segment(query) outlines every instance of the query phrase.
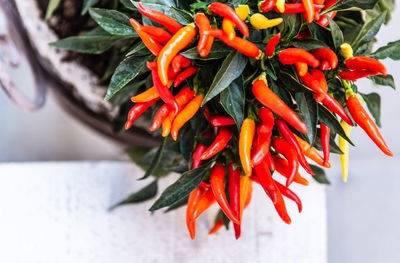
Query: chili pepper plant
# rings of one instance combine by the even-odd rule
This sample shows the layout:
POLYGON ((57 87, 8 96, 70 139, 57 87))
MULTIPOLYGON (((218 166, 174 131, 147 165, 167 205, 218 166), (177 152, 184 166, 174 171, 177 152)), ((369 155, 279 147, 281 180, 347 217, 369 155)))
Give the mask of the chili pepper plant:
MULTIPOLYGON (((164 191, 150 208, 150 212, 165 209, 169 211, 186 205, 186 224, 191 237, 195 238, 196 219, 214 203, 221 209, 210 232, 215 233, 224 225, 228 226, 232 222, 236 238, 240 237, 244 211, 250 202, 253 187, 261 187, 284 223, 291 224, 291 219, 286 208, 286 202, 296 202, 300 213, 302 206, 301 200, 291 189, 292 184, 309 185, 308 180, 300 174, 299 169, 320 183, 329 183, 322 168, 331 168, 330 155, 340 154, 343 176, 343 180, 347 180, 349 163, 350 131, 352 127, 362 128, 377 146, 377 151, 389 156, 393 155, 380 133, 380 97, 376 92, 365 94, 362 86, 357 86, 357 79, 367 78, 377 85, 394 87, 394 80, 380 60, 388 58, 395 60, 400 59, 400 42, 396 41, 379 48, 374 47, 375 37, 382 25, 388 23, 394 2, 389 0, 340 1, 336 0, 261 0, 219 1, 163 0, 138 2, 123 0, 119 1, 84 1, 82 15, 90 16, 95 26, 84 35, 59 40, 50 45, 76 52, 97 54, 112 49, 114 56, 104 77, 110 81, 104 100, 109 101, 118 112, 115 118, 115 128, 119 133, 128 131, 139 117, 143 119, 152 135, 160 138, 160 146, 154 149, 129 149, 128 153, 134 161, 147 171, 139 180, 153 177, 153 182, 116 205, 140 202, 153 198, 158 192, 158 180, 171 172, 180 173, 181 177, 164 191)), ((49 14, 57 7, 52 5, 49 14)))

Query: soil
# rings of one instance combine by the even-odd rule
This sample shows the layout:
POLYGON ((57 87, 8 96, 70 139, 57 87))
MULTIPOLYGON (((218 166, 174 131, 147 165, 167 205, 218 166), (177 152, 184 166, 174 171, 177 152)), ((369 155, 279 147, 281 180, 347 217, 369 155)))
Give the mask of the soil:
MULTIPOLYGON (((70 0, 62 0, 60 5, 54 13, 48 23, 50 27, 60 39, 63 38, 80 35, 96 27, 96 24, 90 20, 90 16, 86 14, 83 17, 80 13, 81 11, 82 1, 70 0)), ((112 51, 110 50, 101 54, 91 55, 93 54, 85 54, 73 52, 68 52, 68 55, 63 59, 66 61, 70 61, 75 60, 79 63, 87 68, 100 78, 102 78, 107 69, 112 51)), ((37 0, 44 19, 49 0, 37 0)))

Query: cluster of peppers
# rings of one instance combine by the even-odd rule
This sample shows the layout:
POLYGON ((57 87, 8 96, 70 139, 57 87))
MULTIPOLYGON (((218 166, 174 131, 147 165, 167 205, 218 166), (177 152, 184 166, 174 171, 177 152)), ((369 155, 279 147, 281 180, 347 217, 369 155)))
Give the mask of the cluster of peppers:
MULTIPOLYGON (((353 55, 351 46, 345 43, 341 47, 344 60, 344 70, 340 70, 338 75, 346 89, 346 105, 350 116, 339 102, 329 93, 324 71, 335 70, 339 64, 337 55, 330 48, 318 48, 310 52, 299 48, 292 47, 276 51, 280 38, 280 32, 271 38, 263 51, 256 45, 244 38, 249 38, 249 30, 245 22, 246 18, 255 29, 263 29, 275 26, 282 22, 282 18, 269 19, 259 12, 250 16, 250 8, 246 5, 241 5, 234 9, 222 3, 216 2, 208 5, 208 14, 222 16, 222 30, 211 24, 207 15, 202 13, 195 14, 195 23, 183 26, 164 14, 144 7, 141 3, 136 4, 140 14, 164 26, 169 32, 160 27, 146 26, 131 18, 130 23, 149 50, 156 56, 156 61, 147 61, 147 67, 151 72, 153 87, 130 99, 136 103, 129 112, 125 128, 129 129, 137 118, 160 99, 165 103, 155 114, 150 130, 154 131, 162 127, 162 137, 170 136, 177 141, 179 130, 201 109, 209 125, 201 136, 212 141, 209 147, 198 141, 193 152, 191 170, 200 167, 201 163, 221 153, 225 154, 225 163, 217 162, 212 166, 210 174, 189 194, 186 212, 186 224, 191 237, 195 237, 196 219, 214 203, 218 203, 225 216, 233 223, 236 238, 240 237, 243 211, 248 205, 251 199, 253 182, 261 185, 272 202, 278 214, 285 223, 290 224, 291 220, 287 212, 283 196, 295 202, 300 213, 302 209, 301 199, 289 188, 293 182, 308 186, 308 181, 299 174, 300 165, 309 175, 314 175, 307 158, 321 166, 329 168, 331 130, 325 123, 319 122, 323 156, 298 135, 309 131, 307 127, 294 111, 277 95, 268 86, 265 72, 252 81, 252 92, 261 107, 249 106, 248 113, 242 124, 239 134, 238 142, 232 142, 236 121, 230 116, 212 114, 207 104, 202 107, 206 87, 197 87, 193 90, 187 86, 183 87, 174 96, 169 87, 177 88, 190 77, 196 75, 201 68, 192 64, 191 60, 178 53, 190 45, 198 35, 197 47, 200 57, 207 57, 216 38, 245 55, 257 59, 278 57, 281 64, 295 66, 300 81, 314 92, 314 99, 342 119, 341 123, 348 136, 351 128, 356 122, 383 152, 389 156, 393 156, 374 123, 362 106, 348 82, 361 78, 378 74, 386 75, 386 68, 378 61, 371 58, 353 55), (271 171, 276 171, 287 179, 283 185, 271 176, 271 171), (237 145, 238 159, 224 150, 237 145), (226 191, 225 174, 228 170, 228 186, 226 191), (237 36, 236 28, 244 37, 237 36)), ((334 4, 336 0, 320 1, 304 0, 300 3, 287 3, 281 0, 266 0, 259 3, 259 11, 266 12, 272 10, 279 13, 303 13, 307 22, 311 23, 314 19, 322 26, 327 26, 328 22, 327 16, 334 18, 336 11, 319 16, 319 11, 328 8, 334 4)), ((341 137, 338 144, 343 153, 341 157, 343 172, 343 179, 347 181, 348 167, 348 142, 341 137)), ((214 234, 224 225, 223 220, 221 216, 209 233, 214 234)), ((307 32, 301 32, 296 38, 307 38, 307 32)))

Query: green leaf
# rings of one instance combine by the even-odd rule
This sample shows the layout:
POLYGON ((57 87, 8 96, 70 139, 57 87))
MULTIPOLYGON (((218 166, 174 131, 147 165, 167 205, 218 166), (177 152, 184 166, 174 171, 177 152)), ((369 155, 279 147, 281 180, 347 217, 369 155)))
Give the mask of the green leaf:
POLYGON ((379 60, 383 59, 388 58, 388 57, 394 60, 400 60, 400 40, 392 42, 389 43, 385 46, 381 47, 376 51, 369 56, 371 57, 379 60))
POLYGON ((303 84, 298 81, 293 75, 287 72, 283 71, 281 71, 281 73, 279 77, 279 81, 283 87, 285 87, 290 90, 297 92, 308 92, 312 94, 314 94, 314 92, 309 88, 303 84))
POLYGON ((124 59, 116 69, 112 77, 104 100, 108 100, 114 96, 118 92, 127 84, 135 78, 145 67, 146 62, 151 58, 151 56, 143 57, 139 57, 131 56, 124 59))
POLYGON ((182 55, 186 57, 191 59, 204 60, 212 60, 224 58, 231 52, 232 52, 232 48, 231 48, 224 43, 220 41, 215 41, 212 47, 208 56, 206 57, 201 57, 196 47, 191 48, 185 51, 180 53, 182 55))
POLYGON ((117 207, 122 205, 138 203, 146 201, 156 196, 158 189, 158 185, 157 180, 154 180, 153 182, 136 192, 128 196, 127 198, 112 206, 109 210, 112 210, 117 207))
POLYGON ((307 135, 308 141, 311 146, 313 145, 316 137, 317 132, 317 128, 316 128, 318 121, 318 106, 312 94, 306 93, 296 93, 295 95, 295 99, 299 108, 300 112, 299 116, 304 123, 305 123, 308 129, 308 131, 307 135))
POLYGON ((94 21, 106 31, 111 34, 114 35, 130 36, 134 37, 138 36, 136 32, 130 24, 129 21, 129 17, 122 13, 115 10, 111 10, 99 8, 90 8, 89 12, 94 21))
POLYGON ((339 50, 341 45, 344 43, 344 39, 343 34, 339 26, 328 16, 327 17, 329 22, 329 26, 331 33, 332 38, 334 46, 337 51, 339 50))
POLYGON ((330 128, 331 128, 331 131, 338 134, 352 145, 354 146, 353 142, 351 141, 344 131, 340 123, 337 119, 325 106, 321 105, 318 106, 319 114, 318 116, 320 121, 330 128))
POLYGON ((60 48, 70 51, 81 53, 99 54, 109 49, 113 44, 119 40, 126 38, 126 37, 115 36, 107 35, 86 35, 84 36, 76 36, 65 38, 55 42, 50 43, 49 45, 60 48))
POLYGON ((220 99, 221 104, 225 110, 235 121, 239 130, 242 124, 244 117, 245 98, 245 94, 242 77, 240 77, 230 84, 228 88, 221 92, 220 99))
POLYGON ((184 198, 170 206, 164 211, 164 213, 168 213, 169 212, 177 209, 186 205, 187 205, 188 199, 188 197, 184 198))
POLYGON ((142 54, 143 52, 141 51, 146 51, 146 52, 148 51, 144 43, 140 41, 124 56, 128 57, 133 55, 137 55, 136 53, 142 54))
POLYGON ((362 97, 366 103, 368 108, 370 112, 374 118, 375 120, 375 122, 380 128, 381 126, 380 118, 381 114, 381 99, 379 93, 373 93, 375 92, 367 94, 359 93, 362 97))
POLYGON ((179 9, 174 7, 171 7, 172 17, 174 17, 175 20, 182 25, 187 25, 194 22, 194 19, 192 15, 188 12, 184 10, 179 9))
POLYGON ((297 40, 294 41, 293 44, 294 47, 304 49, 308 51, 320 48, 329 48, 329 46, 325 43, 319 40, 310 38, 309 39, 305 39, 297 40))
POLYGON ((312 176, 318 183, 325 184, 330 184, 330 182, 327 178, 324 170, 321 168, 317 166, 313 165, 310 164, 310 166, 311 170, 316 174, 312 176))
POLYGON ((190 128, 190 126, 187 126, 187 128, 181 132, 180 149, 180 151, 185 160, 189 162, 191 159, 195 141, 195 130, 190 128))
POLYGON ((82 15, 86 14, 88 10, 99 2, 101 0, 84 0, 83 3, 83 5, 81 13, 82 15))
POLYGON ((167 188, 156 201, 149 210, 154 211, 164 207, 170 206, 174 204, 182 199, 186 197, 198 186, 205 176, 211 167, 211 166, 215 161, 214 157, 212 160, 195 169, 186 172, 174 183, 167 188))
POLYGON ((61 0, 50 0, 48 5, 47 8, 45 18, 46 20, 50 19, 54 12, 59 6, 61 2, 61 0))
POLYGON ((337 1, 335 4, 321 12, 321 16, 332 11, 339 11, 354 10, 358 11, 361 10, 372 9, 379 0, 340 0, 342 1, 337 1))
POLYGON ((214 79, 210 87, 205 96, 203 101, 202 106, 206 104, 210 100, 216 96, 229 86, 236 78, 240 76, 244 69, 247 63, 247 57, 241 53, 237 51, 232 51, 226 58, 223 62, 220 68, 216 74, 214 79))
POLYGON ((281 23, 278 27, 282 33, 282 40, 291 40, 296 36, 297 36, 300 31, 302 24, 301 17, 296 14, 283 14, 283 23, 281 23))
POLYGON ((382 24, 384 23, 387 12, 386 11, 382 13, 377 17, 365 23, 353 41, 351 45, 352 46, 355 53, 357 53, 359 47, 366 42, 368 42, 372 40, 375 36, 379 30, 382 24))
POLYGON ((143 180, 151 176, 158 167, 162 158, 168 138, 165 138, 162 143, 159 147, 151 162, 150 166, 146 171, 143 177, 142 177, 137 180, 143 180))
POLYGON ((367 78, 374 82, 374 84, 382 86, 389 86, 393 88, 394 89, 396 89, 394 79, 392 75, 388 74, 387 76, 379 75, 371 76, 367 78))
POLYGON ((121 4, 127 9, 133 11, 138 11, 136 7, 131 0, 120 0, 121 4))

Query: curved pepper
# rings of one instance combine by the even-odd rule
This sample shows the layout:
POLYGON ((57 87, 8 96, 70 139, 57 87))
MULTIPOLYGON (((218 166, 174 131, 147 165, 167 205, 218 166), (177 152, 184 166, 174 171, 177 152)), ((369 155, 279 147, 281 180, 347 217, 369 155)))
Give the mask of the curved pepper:
MULTIPOLYGON (((191 168, 192 170, 199 167, 200 166, 202 161, 201 158, 201 157, 203 153, 207 148, 206 146, 199 142, 198 142, 196 147, 194 151, 193 151, 191 168)), ((210 131, 204 132, 202 136, 207 138, 211 138, 212 134, 210 131)))
POLYGON ((303 49, 297 48, 288 48, 281 51, 280 51, 279 55, 279 59, 281 63, 286 65, 290 64, 294 64, 300 62, 306 63, 308 65, 312 67, 318 67, 320 62, 316 59, 314 55, 307 51, 303 49))
POLYGON ((192 67, 189 67, 177 75, 177 76, 174 82, 174 87, 178 87, 180 83, 181 83, 188 78, 194 74, 198 72, 198 67, 194 66, 190 66, 192 67))
MULTIPOLYGON (((349 142, 343 138, 344 137, 339 136, 339 148, 344 153, 340 155, 340 158, 342 170, 342 178, 344 182, 347 182, 348 176, 349 156, 349 142)), ((341 123, 342 126, 344 131, 347 136, 350 136, 351 129, 352 127, 342 120, 341 123)))
POLYGON ((218 133, 213 143, 205 150, 201 156, 201 160, 206 160, 212 157, 224 149, 227 145, 232 136, 232 132, 230 128, 226 127, 223 127, 219 128, 218 133))
POLYGON ((252 187, 251 183, 250 178, 249 176, 241 176, 240 181, 240 218, 242 221, 243 210, 246 208, 250 201, 252 193, 252 187))
POLYGON ((132 125, 135 120, 150 107, 160 98, 157 98, 150 101, 142 103, 138 103, 134 105, 131 109, 128 114, 127 120, 125 124, 125 129, 128 130, 132 125))
POLYGON ((224 226, 224 222, 223 222, 222 218, 221 218, 217 220, 212 228, 209 232, 208 235, 212 235, 216 233, 224 226))
POLYGON ((239 37, 235 37, 231 42, 228 37, 222 30, 218 29, 211 29, 210 31, 209 29, 209 34, 219 39, 229 46, 237 50, 247 56, 257 58, 261 56, 261 52, 257 46, 253 43, 247 40, 243 39, 239 37))
POLYGON ((246 25, 234 10, 230 7, 222 3, 216 2, 209 5, 208 10, 209 10, 214 13, 229 19, 230 20, 235 24, 243 35, 248 38, 249 36, 249 31, 246 25))
MULTIPOLYGON (((233 164, 229 162, 228 167, 228 176, 229 184, 228 188, 229 192, 230 205, 234 213, 234 214, 239 220, 241 223, 240 212, 240 171, 237 167, 237 169, 233 169, 233 164)), ((239 224, 234 224, 235 238, 237 239, 240 237, 241 233, 241 225, 239 224)))
MULTIPOLYGON (((287 160, 283 158, 278 155, 274 155, 272 158, 276 167, 276 171, 283 176, 287 178, 288 178, 291 172, 291 169, 287 160)), ((310 183, 305 178, 301 176, 299 172, 294 176, 293 182, 304 185, 308 185, 310 183)))
POLYGON ((270 173, 268 165, 264 162, 259 163, 261 164, 255 166, 254 168, 256 177, 266 193, 274 204, 277 202, 278 196, 277 198, 278 192, 278 191, 270 173))
POLYGON ((147 102, 154 99, 159 97, 159 95, 155 87, 154 86, 141 93, 132 97, 131 96, 131 101, 137 103, 143 102, 147 102))
POLYGON ((330 111, 335 113, 337 114, 345 121, 350 125, 352 126, 354 125, 352 121, 346 112, 338 101, 334 99, 331 95, 327 93, 325 97, 322 101, 321 103, 327 107, 330 111))
POLYGON ((264 159, 264 160, 267 164, 271 171, 275 171, 275 164, 270 152, 271 151, 268 151, 264 159))
POLYGON ((272 132, 272 127, 267 127, 269 126, 264 123, 261 123, 257 124, 257 135, 255 140, 256 142, 254 146, 253 144, 253 149, 251 157, 253 167, 254 166, 260 164, 264 159, 268 153, 269 151, 272 132))
MULTIPOLYGON (((326 93, 328 92, 328 85, 324 75, 323 72, 317 69, 312 69, 310 75, 317 81, 318 81, 323 92, 326 93)), ((316 96, 315 94, 314 96, 316 96)))
POLYGON ((179 107, 177 102, 172 94, 169 89, 167 85, 163 85, 160 80, 159 77, 159 75, 156 70, 151 71, 154 86, 161 99, 167 104, 174 109, 175 115, 179 111, 179 107))
POLYGON ((168 68, 173 58, 192 41, 196 34, 196 32, 194 24, 189 24, 178 31, 163 48, 160 52, 158 58, 158 73, 162 84, 165 85, 168 83, 168 68))
POLYGON ((320 82, 315 79, 314 78, 311 74, 307 72, 304 76, 299 76, 302 83, 317 93, 315 96, 316 101, 319 102, 320 102, 325 98, 326 94, 326 93, 322 87, 321 88, 320 82))
POLYGON ((275 49, 277 45, 279 42, 281 35, 282 34, 278 33, 270 39, 265 48, 265 55, 269 58, 273 56, 275 51, 275 49))
POLYGON ((327 48, 319 48, 315 50, 311 53, 318 59, 321 60, 325 60, 329 62, 330 66, 332 69, 336 68, 338 64, 338 60, 337 56, 331 49, 327 48))
POLYGON ((321 145, 323 150, 324 160, 324 164, 325 164, 329 163, 330 151, 330 129, 329 127, 322 123, 320 123, 321 139, 321 145))
POLYGON ((387 71, 386 68, 382 63, 375 59, 367 57, 361 56, 357 56, 355 57, 351 57, 346 59, 345 61, 345 65, 348 69, 353 70, 363 70, 375 72, 379 73, 385 76, 387 75, 387 71))
POLYGON ((393 156, 393 154, 390 150, 383 138, 374 122, 362 106, 357 97, 355 96, 350 96, 347 100, 346 104, 353 119, 367 134, 372 140, 382 151, 384 153, 389 156, 393 156))
POLYGON ((193 190, 189 195, 186 211, 186 224, 191 238, 193 239, 195 238, 196 228, 196 222, 194 218, 194 212, 199 200, 204 193, 205 189, 199 186, 193 190))
POLYGON ((297 140, 289 128, 283 120, 277 119, 275 122, 278 129, 280 135, 293 147, 297 154, 298 160, 299 162, 306 171, 308 173, 312 175, 314 175, 314 174, 309 165, 302 150, 301 149, 299 144, 297 140))
POLYGON ((274 181, 277 187, 281 193, 281 194, 290 199, 296 203, 298 207, 299 213, 301 213, 302 209, 302 203, 299 197, 292 191, 288 188, 281 184, 275 180, 274 181))
POLYGON ((299 166, 299 162, 297 156, 296 150, 289 143, 282 139, 277 137, 276 137, 272 139, 272 145, 277 152, 281 154, 288 160, 289 166, 291 171, 287 179, 286 184, 287 187, 292 183, 294 179, 298 172, 299 166))
POLYGON ((273 9, 275 6, 277 2, 277 0, 263 0, 259 2, 258 1, 258 6, 259 10, 263 12, 267 12, 273 9))
POLYGON ((264 72, 253 84, 252 91, 258 101, 278 115, 282 118, 288 123, 296 129, 303 133, 307 133, 308 131, 307 127, 300 119, 295 112, 284 103, 273 91, 269 89, 266 80, 264 72))
POLYGON ((210 36, 204 33, 207 31, 211 28, 209 19, 202 13, 198 13, 197 15, 196 13, 195 20, 196 24, 199 29, 199 35, 200 35, 197 47, 200 55, 203 57, 202 52, 204 52, 203 50, 205 49, 209 40, 210 36))
POLYGON ((320 61, 320 64, 319 69, 323 70, 326 71, 324 70, 329 70, 331 69, 330 64, 328 61, 324 60, 320 61))
POLYGON ((178 74, 181 69, 181 68, 185 68, 190 66, 191 65, 191 61, 190 59, 183 56, 179 54, 172 59, 170 66, 175 74, 178 74))
POLYGON ((148 49, 151 52, 156 56, 159 54, 163 47, 157 42, 148 34, 146 32, 142 31, 142 26, 139 22, 132 18, 129 19, 130 23, 135 30, 137 32, 143 43, 148 49))
POLYGON ((146 8, 143 6, 141 2, 140 2, 136 4, 139 12, 146 17, 160 24, 166 28, 172 33, 174 34, 183 27, 180 24, 170 17, 160 12, 146 8))
POLYGON ((240 224, 240 222, 238 218, 235 214, 231 207, 229 205, 225 192, 225 170, 223 166, 219 164, 216 164, 212 169, 210 179, 211 188, 213 192, 215 198, 217 202, 225 214, 232 222, 236 224, 240 224))
POLYGON ((239 138, 239 154, 242 166, 246 176, 250 176, 252 174, 251 157, 251 150, 255 133, 255 121, 249 118, 246 118, 243 122, 243 123, 241 127, 239 138))
POLYGON ((311 148, 309 143, 303 140, 296 135, 294 133, 294 135, 299 143, 300 147, 306 156, 312 160, 319 165, 328 168, 332 167, 331 166, 329 162, 328 163, 324 163, 323 157, 319 154, 315 148, 311 148))
POLYGON ((171 38, 173 36, 163 29, 159 27, 143 25, 142 27, 142 31, 147 33, 148 34, 156 41, 162 44, 166 44, 171 38))
POLYGON ((305 9, 304 16, 306 20, 308 23, 312 23, 312 22, 314 18, 315 12, 313 0, 303 0, 301 1, 303 4, 305 9))
POLYGON ((340 78, 344 80, 353 81, 355 81, 361 78, 365 78, 365 77, 377 75, 377 72, 365 70, 354 70, 352 71, 341 71, 339 74, 340 78))
POLYGON ((283 22, 283 18, 279 18, 269 19, 263 15, 259 13, 254 13, 250 18, 250 22, 253 27, 260 30, 269 28, 274 27, 278 25, 283 22))
POLYGON ((171 131, 172 138, 176 141, 178 136, 178 133, 181 127, 194 116, 200 107, 203 100, 203 96, 204 95, 200 94, 196 96, 189 102, 186 105, 178 114, 174 120, 172 124, 171 131))

